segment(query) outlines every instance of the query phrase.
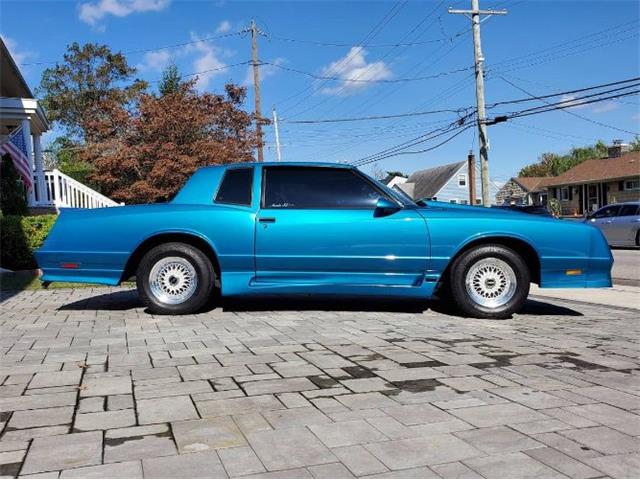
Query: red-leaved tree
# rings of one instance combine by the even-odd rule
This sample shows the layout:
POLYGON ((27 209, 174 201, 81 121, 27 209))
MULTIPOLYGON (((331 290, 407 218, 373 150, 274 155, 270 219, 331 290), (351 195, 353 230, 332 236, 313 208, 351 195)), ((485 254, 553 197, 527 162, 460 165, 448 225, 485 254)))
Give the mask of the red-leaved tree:
POLYGON ((93 180, 100 185, 102 193, 116 200, 128 203, 150 203, 170 200, 186 180, 197 168, 208 165, 252 161, 256 140, 255 133, 252 127, 253 116, 241 109, 246 93, 245 88, 232 84, 227 84, 223 95, 198 92, 194 87, 195 81, 182 83, 170 92, 159 96, 145 93, 140 96, 136 109, 128 109, 120 103, 107 100, 101 105, 106 114, 95 119, 91 127, 97 131, 101 140, 87 145, 82 156, 95 165, 93 180))

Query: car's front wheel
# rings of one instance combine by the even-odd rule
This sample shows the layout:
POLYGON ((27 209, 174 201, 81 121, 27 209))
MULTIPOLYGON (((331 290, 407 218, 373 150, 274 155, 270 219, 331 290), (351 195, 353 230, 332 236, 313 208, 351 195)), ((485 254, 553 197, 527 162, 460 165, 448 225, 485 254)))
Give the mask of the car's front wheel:
POLYGON ((160 245, 155 247, 145 254, 138 267, 136 274, 137 289, 141 298, 152 313, 180 315, 194 313, 203 308, 211 299, 214 294, 214 287, 216 274, 211 262, 203 252, 193 246, 183 243, 173 242, 160 245))
POLYGON ((453 298, 459 308, 467 315, 478 318, 507 318, 520 309, 528 296, 530 284, 530 273, 527 265, 520 255, 511 249, 501 245, 482 245, 465 252, 455 260, 451 268, 450 281, 450 290, 453 298))

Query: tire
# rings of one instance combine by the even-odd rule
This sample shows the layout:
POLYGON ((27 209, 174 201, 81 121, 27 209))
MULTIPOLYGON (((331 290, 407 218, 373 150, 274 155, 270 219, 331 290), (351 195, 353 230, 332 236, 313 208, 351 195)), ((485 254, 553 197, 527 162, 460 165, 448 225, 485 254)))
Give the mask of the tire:
POLYGON ((203 252, 188 244, 173 242, 160 245, 152 249, 144 255, 136 271, 136 282, 139 295, 151 313, 157 314, 178 315, 191 314, 199 311, 210 302, 215 295, 216 273, 211 262, 203 252))
POLYGON ((468 316, 478 318, 501 319, 507 318, 521 309, 529 293, 531 275, 525 262, 516 252, 509 248, 501 245, 492 244, 479 246, 465 252, 454 261, 450 273, 449 280, 450 288, 453 299, 461 311, 468 316))

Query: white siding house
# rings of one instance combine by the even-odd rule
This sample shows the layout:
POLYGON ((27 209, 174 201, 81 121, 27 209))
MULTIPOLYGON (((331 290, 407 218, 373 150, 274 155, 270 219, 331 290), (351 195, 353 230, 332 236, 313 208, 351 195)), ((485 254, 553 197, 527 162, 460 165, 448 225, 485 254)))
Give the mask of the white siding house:
MULTIPOLYGON (((461 161, 415 172, 403 183, 396 183, 390 187, 401 189, 415 200, 428 199, 450 203, 469 204, 469 179, 467 161, 461 161)), ((481 204, 481 189, 480 170, 476 167, 475 179, 476 187, 476 204, 481 204)), ((498 190, 495 185, 491 184, 491 197, 494 198, 498 190)))

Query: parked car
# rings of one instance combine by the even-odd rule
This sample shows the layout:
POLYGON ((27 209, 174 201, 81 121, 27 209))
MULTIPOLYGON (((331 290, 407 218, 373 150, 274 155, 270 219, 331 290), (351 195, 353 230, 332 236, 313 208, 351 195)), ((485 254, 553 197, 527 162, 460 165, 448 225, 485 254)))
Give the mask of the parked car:
POLYGON ((524 213, 535 215, 539 215, 544 216, 551 217, 552 215, 546 207, 542 205, 501 205, 491 208, 496 208, 514 211, 524 213))
POLYGON ((607 205, 601 208, 585 219, 585 222, 590 223, 601 230, 611 246, 631 246, 640 247, 640 201, 631 202, 607 205))
POLYGON ((208 167, 198 170, 170 203, 85 210, 63 209, 42 248, 35 253, 45 281, 88 282, 115 285, 135 275, 139 294, 153 314, 186 314, 199 311, 218 296, 319 294, 411 297, 425 299, 438 295, 449 299, 470 317, 505 318, 521 308, 528 294, 531 281, 543 287, 611 287, 612 254, 600 231, 588 225, 501 210, 429 201, 420 206, 348 165, 311 163, 257 163, 208 167))

